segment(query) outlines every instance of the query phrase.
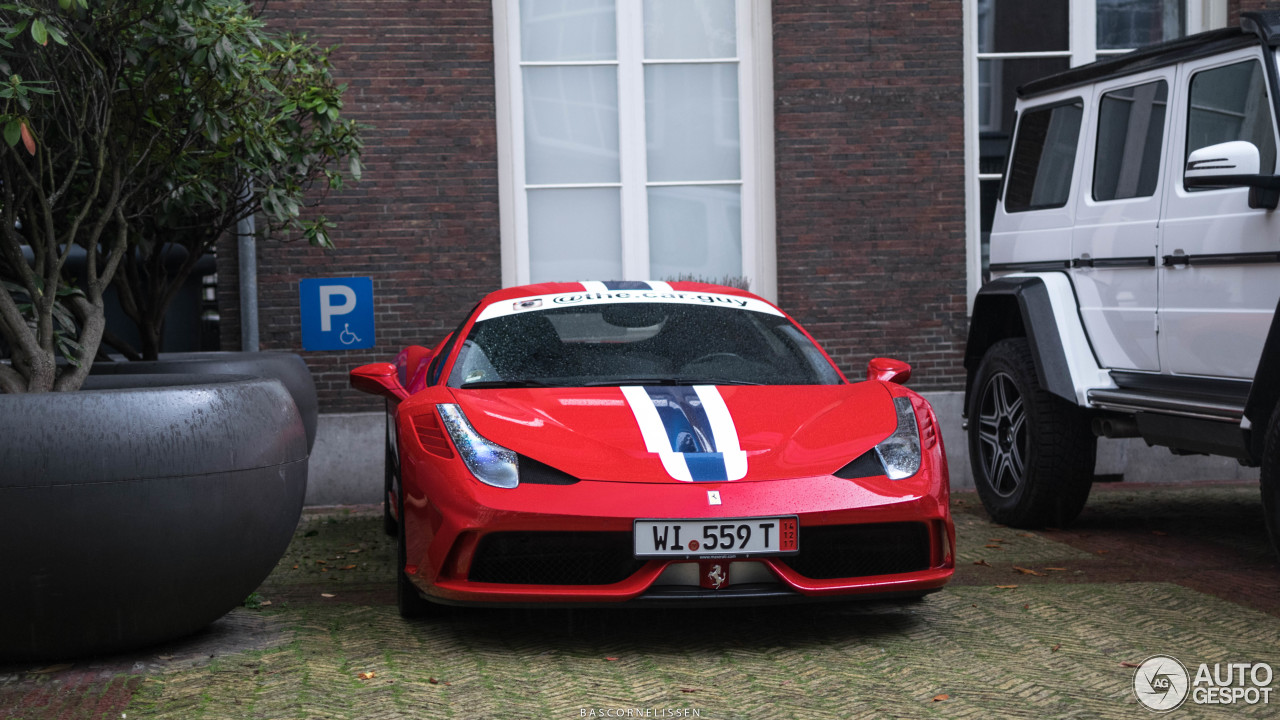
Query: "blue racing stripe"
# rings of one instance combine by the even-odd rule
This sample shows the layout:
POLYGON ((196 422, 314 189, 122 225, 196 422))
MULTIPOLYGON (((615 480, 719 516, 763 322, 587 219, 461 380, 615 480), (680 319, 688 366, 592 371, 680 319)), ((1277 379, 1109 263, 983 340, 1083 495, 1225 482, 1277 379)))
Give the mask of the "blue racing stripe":
POLYGON ((693 481, 726 481, 728 477, 723 454, 718 452, 706 452, 702 453, 687 453, 683 455, 693 481))
POLYGON ((709 418, 695 390, 691 387, 676 387, 659 386, 643 388, 659 414, 673 451, 683 455, 693 481, 727 481, 727 470, 723 454, 718 451, 709 418))
POLYGON ((652 286, 648 283, 643 281, 605 281, 603 284, 607 290, 615 291, 620 290, 653 290, 652 286))
POLYGON ((691 387, 673 387, 661 386, 644 388, 657 410, 669 437, 673 451, 686 453, 715 452, 716 448, 709 420, 705 412, 701 407, 701 401, 691 387))

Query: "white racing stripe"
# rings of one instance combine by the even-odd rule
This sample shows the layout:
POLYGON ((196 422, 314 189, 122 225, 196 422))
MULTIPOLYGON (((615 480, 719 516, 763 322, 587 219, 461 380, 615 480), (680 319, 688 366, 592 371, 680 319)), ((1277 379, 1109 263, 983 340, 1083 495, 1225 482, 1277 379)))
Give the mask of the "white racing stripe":
POLYGON ((608 290, 604 282, 598 281, 581 281, 581 284, 586 292, 591 293, 606 293, 608 290))
POLYGON ((709 385, 693 386, 711 425, 717 451, 723 453, 728 480, 738 480, 745 476, 747 469, 746 453, 740 449, 739 438, 731 415, 717 387, 709 385))
POLYGON ((663 465, 670 476, 680 481, 691 482, 692 478, 682 453, 674 452, 664 426, 656 408, 645 389, 639 386, 624 386, 620 388, 630 407, 640 429, 648 452, 658 454, 663 465))

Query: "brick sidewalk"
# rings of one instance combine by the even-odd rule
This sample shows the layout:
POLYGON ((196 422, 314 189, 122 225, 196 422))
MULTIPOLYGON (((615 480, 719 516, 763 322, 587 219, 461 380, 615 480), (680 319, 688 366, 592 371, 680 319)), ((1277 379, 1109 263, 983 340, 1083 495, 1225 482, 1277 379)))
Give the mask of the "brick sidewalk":
MULTIPOLYGON (((1070 531, 1024 532, 992 525, 971 492, 955 495, 959 566, 954 583, 911 606, 842 604, 730 610, 459 611, 442 620, 405 623, 394 610, 393 545, 380 531, 380 510, 342 510, 305 516, 287 555, 259 592, 270 604, 257 610, 238 609, 197 637, 144 652, 50 668, 0 667, 0 717, 27 720, 63 718, 576 718, 604 710, 648 712, 652 718, 697 711, 702 718, 1001 717, 1146 717, 1130 690, 1135 664, 1156 653, 1172 654, 1192 668, 1202 662, 1267 662, 1280 669, 1280 570, 1264 540, 1256 484, 1167 487, 1099 486, 1080 520, 1070 531)), ((1186 704, 1171 717, 1276 716, 1280 707, 1206 708, 1186 704)))

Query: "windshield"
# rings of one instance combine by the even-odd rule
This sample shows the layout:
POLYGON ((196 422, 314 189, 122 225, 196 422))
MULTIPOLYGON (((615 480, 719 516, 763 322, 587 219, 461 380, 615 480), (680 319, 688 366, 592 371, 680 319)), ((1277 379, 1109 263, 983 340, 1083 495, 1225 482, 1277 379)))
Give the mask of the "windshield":
POLYGON ((633 302, 575 307, 557 307, 481 320, 475 324, 460 350, 447 385, 464 388, 536 386, 559 387, 672 384, 816 385, 841 383, 839 375, 815 345, 784 316, 737 308, 681 304, 633 302))

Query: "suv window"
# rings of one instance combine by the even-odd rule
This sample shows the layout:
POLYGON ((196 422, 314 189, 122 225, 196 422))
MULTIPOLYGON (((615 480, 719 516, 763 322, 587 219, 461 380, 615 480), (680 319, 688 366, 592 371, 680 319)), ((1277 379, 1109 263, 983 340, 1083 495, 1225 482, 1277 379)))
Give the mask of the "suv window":
POLYGON ((1211 145, 1236 140, 1244 140, 1252 143, 1258 148, 1260 156, 1260 172, 1267 174, 1274 172, 1276 156, 1276 143, 1265 88, 1265 76, 1261 64, 1254 59, 1243 62, 1199 72, 1193 76, 1190 83, 1187 143, 1186 153, 1211 145))
POLYGON ((1153 196, 1157 185, 1169 87, 1164 80, 1160 80, 1104 94, 1100 103, 1093 183, 1093 199, 1101 201, 1153 196))
POLYGON ((1018 126, 1016 142, 1010 167, 1004 204, 1006 213, 1062 207, 1066 205, 1070 192, 1075 158, 1083 111, 1082 101, 1075 101, 1050 107, 1030 109, 1023 113, 1018 126))

